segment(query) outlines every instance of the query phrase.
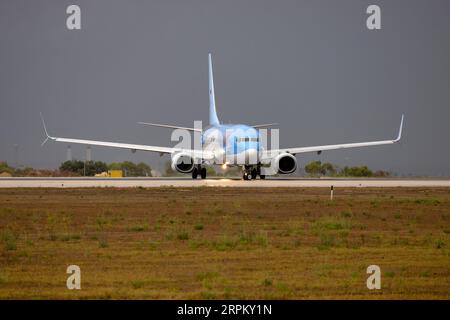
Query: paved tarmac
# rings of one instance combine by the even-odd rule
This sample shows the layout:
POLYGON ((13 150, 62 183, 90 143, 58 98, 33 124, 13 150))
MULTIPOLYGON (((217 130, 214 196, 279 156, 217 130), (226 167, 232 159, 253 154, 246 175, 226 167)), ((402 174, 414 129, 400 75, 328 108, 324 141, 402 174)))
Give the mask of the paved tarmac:
POLYGON ((441 179, 342 179, 338 178, 334 179, 282 178, 271 178, 264 180, 256 180, 246 181, 239 179, 216 178, 201 180, 202 179, 193 180, 189 178, 85 178, 0 178, 0 188, 34 188, 38 187, 51 188, 70 188, 93 187, 198 187, 203 186, 218 187, 328 187, 332 186, 339 187, 450 187, 450 180, 441 179))

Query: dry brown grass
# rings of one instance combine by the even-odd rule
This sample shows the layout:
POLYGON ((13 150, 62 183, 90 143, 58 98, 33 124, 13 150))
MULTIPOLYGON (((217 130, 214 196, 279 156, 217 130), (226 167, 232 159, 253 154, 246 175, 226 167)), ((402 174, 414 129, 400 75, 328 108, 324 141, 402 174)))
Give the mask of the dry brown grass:
POLYGON ((328 190, 319 188, 255 189, 211 188, 190 188, 120 189, 0 189, 0 298, 58 298, 67 299, 94 298, 204 299, 255 298, 293 299, 314 298, 375 299, 450 298, 450 188, 412 188, 380 189, 350 188, 335 190, 335 201, 328 201, 328 190), (366 288, 366 267, 372 264, 380 265, 382 273, 382 290, 371 291, 366 288), (81 266, 82 289, 69 291, 66 287, 66 267, 72 264, 81 266))

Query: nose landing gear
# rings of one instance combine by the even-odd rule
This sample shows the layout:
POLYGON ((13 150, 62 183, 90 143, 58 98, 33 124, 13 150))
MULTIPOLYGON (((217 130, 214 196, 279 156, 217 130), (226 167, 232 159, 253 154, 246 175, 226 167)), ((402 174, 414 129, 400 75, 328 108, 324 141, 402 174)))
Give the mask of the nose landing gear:
POLYGON ((257 171, 256 168, 253 168, 251 171, 251 177, 252 179, 256 179, 257 175, 257 171))
POLYGON ((245 180, 249 180, 256 179, 258 174, 258 172, 256 168, 249 167, 245 167, 243 171, 243 179, 245 180))

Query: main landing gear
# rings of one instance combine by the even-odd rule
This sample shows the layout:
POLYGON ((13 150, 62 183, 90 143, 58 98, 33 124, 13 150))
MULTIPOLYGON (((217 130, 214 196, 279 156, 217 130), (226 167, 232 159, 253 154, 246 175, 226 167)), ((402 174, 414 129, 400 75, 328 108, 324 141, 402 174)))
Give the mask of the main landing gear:
POLYGON ((204 167, 199 166, 194 168, 192 172, 192 179, 197 179, 197 178, 200 173, 201 179, 206 179, 206 168, 204 167))
POLYGON ((259 174, 260 178, 261 179, 265 179, 265 175, 261 175, 259 170, 257 168, 250 166, 245 166, 243 169, 243 180, 252 180, 256 179, 259 174))

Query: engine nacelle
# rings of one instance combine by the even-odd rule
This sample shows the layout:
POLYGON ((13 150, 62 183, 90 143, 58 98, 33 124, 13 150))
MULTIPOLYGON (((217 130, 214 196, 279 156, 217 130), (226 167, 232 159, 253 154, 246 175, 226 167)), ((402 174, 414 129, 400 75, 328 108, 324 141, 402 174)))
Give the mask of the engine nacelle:
POLYGON ((184 153, 178 153, 172 157, 172 163, 171 165, 172 169, 178 171, 176 172, 185 173, 189 173, 193 171, 194 167, 194 160, 191 156, 191 155, 184 153))
POLYGON ((297 161, 295 156, 289 153, 283 153, 279 155, 272 159, 271 167, 275 170, 276 173, 285 174, 289 174, 294 172, 297 168, 297 161))

